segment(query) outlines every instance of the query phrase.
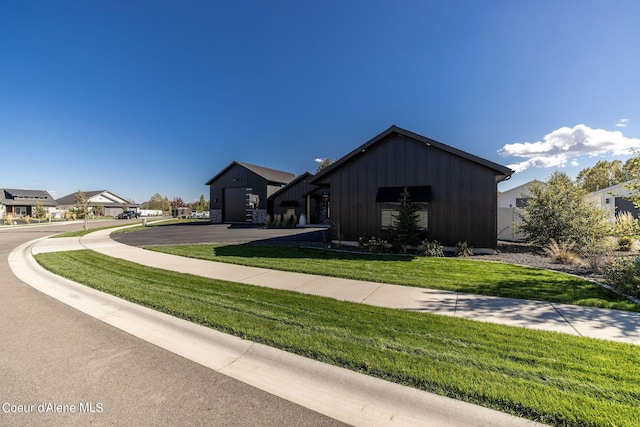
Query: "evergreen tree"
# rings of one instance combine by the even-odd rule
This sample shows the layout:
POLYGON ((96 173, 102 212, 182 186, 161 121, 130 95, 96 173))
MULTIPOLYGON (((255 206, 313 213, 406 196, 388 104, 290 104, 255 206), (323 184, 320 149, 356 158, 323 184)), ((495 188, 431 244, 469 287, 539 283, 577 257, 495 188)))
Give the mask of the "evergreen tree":
POLYGON ((410 194, 405 187, 399 200, 400 204, 398 214, 394 216, 395 221, 390 228, 390 242, 395 248, 400 249, 406 253, 409 246, 417 246, 423 241, 424 230, 419 225, 419 215, 418 213, 419 207, 411 203, 410 194))

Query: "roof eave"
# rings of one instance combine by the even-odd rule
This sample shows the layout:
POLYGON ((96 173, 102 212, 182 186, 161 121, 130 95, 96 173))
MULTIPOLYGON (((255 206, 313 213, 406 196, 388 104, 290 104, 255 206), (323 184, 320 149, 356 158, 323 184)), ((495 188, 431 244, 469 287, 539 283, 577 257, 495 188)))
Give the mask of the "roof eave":
POLYGON ((370 147, 391 134, 396 133, 421 142, 427 145, 453 154, 498 172, 497 177, 502 177, 498 182, 506 180, 515 172, 509 168, 490 161, 458 149, 398 127, 395 125, 392 126, 363 144, 338 160, 317 174, 310 183, 316 185, 327 175, 331 174, 335 170, 355 156, 366 151, 370 147))
POLYGON ((310 176, 312 177, 315 175, 310 172, 305 172, 305 173, 297 177, 293 180, 284 186, 279 189, 267 198, 271 199, 275 197, 292 186, 295 185, 303 179, 310 176))

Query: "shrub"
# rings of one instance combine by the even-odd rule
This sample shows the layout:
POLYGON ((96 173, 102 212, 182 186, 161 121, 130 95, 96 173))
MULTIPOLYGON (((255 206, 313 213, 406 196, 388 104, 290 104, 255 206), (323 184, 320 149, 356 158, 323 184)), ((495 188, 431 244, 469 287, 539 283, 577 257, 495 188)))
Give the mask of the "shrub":
POLYGON ((552 261, 552 262, 561 264, 572 265, 578 265, 581 263, 581 259, 577 253, 572 250, 576 246, 572 241, 561 242, 559 243, 552 239, 550 244, 546 247, 543 248, 544 252, 548 254, 552 261))
POLYGON ((469 246, 468 245, 466 241, 464 242, 458 242, 455 246, 455 252, 456 256, 461 257, 468 257, 473 256, 473 248, 469 246))
POLYGON ((634 238, 629 236, 621 236, 617 238, 617 250, 620 251, 630 251, 632 248, 634 242, 634 238))
POLYGON ((589 267, 595 272, 600 272, 602 267, 603 262, 606 256, 610 253, 613 248, 613 243, 611 239, 599 237, 594 235, 590 235, 585 238, 582 248, 581 255, 587 259, 589 267))
POLYGON ((615 220, 613 230, 615 236, 620 237, 628 237, 637 235, 639 230, 638 222, 633 216, 633 214, 627 211, 622 211, 615 214, 615 220))
POLYGON ((443 257, 444 255, 443 250, 443 246, 436 240, 432 241, 424 240, 420 245, 418 249, 420 254, 427 256, 434 257, 443 257))
POLYGON ((621 258, 613 259, 604 265, 603 272, 605 277, 606 283, 613 287, 623 294, 635 297, 640 297, 640 273, 636 266, 635 259, 631 257, 621 258))
POLYGON ((283 219, 283 225, 286 226, 295 226, 297 221, 297 217, 296 217, 295 213, 290 212, 286 214, 285 215, 283 219))
POLYGON ((338 222, 332 222, 331 225, 332 229, 335 233, 335 240, 337 240, 337 245, 339 249, 340 247, 341 249, 344 238, 344 236, 341 230, 341 224, 338 222))
POLYGON ((360 237, 358 241, 359 247, 362 249, 372 253, 384 253, 387 248, 387 241, 376 237, 372 237, 368 238, 360 237))

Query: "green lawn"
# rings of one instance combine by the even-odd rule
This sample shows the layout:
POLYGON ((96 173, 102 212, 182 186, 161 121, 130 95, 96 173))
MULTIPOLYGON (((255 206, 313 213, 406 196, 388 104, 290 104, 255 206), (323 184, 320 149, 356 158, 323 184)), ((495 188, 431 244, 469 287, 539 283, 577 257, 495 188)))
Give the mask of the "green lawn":
POLYGON ((483 262, 470 259, 402 256, 398 255, 378 255, 294 247, 249 245, 180 245, 176 246, 159 246, 146 248, 151 250, 201 259, 281 270, 436 289, 455 291, 475 294, 543 301, 633 311, 640 311, 640 306, 591 282, 571 275, 497 262, 483 262))
POLYGON ((235 335, 301 355, 421 389, 555 425, 592 426, 637 426, 640 403, 640 351, 638 346, 577 337, 555 333, 483 323, 456 318, 367 306, 292 292, 232 283, 146 267, 90 251, 85 250, 35 255, 38 262, 57 274, 145 306, 235 335))

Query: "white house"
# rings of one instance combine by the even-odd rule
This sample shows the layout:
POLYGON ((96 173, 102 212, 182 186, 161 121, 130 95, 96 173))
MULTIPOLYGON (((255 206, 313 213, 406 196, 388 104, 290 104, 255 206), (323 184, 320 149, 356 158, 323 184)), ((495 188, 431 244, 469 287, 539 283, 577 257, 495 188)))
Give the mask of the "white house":
MULTIPOLYGON (((89 202, 89 205, 95 213, 98 208, 103 208, 102 216, 116 216, 123 212, 125 209, 137 211, 139 205, 129 200, 123 198, 107 190, 101 190, 97 191, 88 191, 84 192, 89 202)), ((60 209, 68 210, 74 208, 76 205, 76 192, 56 200, 60 209)))
POLYGON ((530 194, 529 188, 533 183, 540 182, 536 180, 531 181, 516 187, 510 189, 505 191, 499 192, 498 197, 498 207, 512 208, 517 207, 523 207, 526 203, 526 199, 530 194))
POLYGON ((632 195, 632 190, 626 187, 631 183, 637 182, 639 180, 632 180, 621 183, 592 192, 587 195, 587 199, 607 212, 610 220, 614 222, 616 213, 627 211, 632 213, 638 219, 639 212, 632 202, 625 198, 632 195))
POLYGON ((540 181, 534 180, 521 185, 499 193, 498 196, 498 213, 497 217, 498 227, 498 240, 515 241, 522 240, 526 237, 524 234, 516 232, 515 225, 520 223, 520 218, 518 214, 519 209, 525 206, 527 197, 530 196, 530 185, 540 181))

